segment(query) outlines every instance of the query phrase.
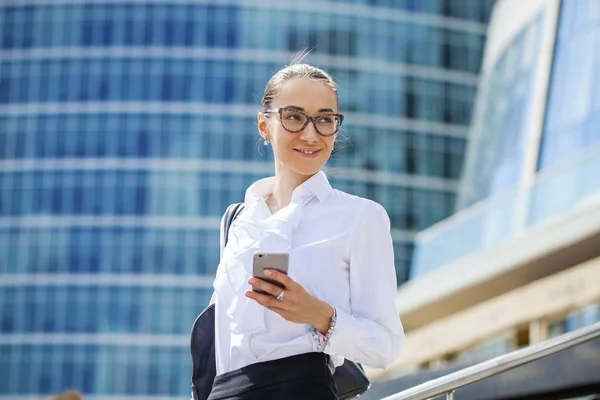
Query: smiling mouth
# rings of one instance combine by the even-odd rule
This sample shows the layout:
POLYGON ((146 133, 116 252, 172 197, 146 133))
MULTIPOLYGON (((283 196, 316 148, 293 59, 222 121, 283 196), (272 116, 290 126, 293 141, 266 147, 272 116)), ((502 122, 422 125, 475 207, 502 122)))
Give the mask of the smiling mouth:
POLYGON ((320 150, 321 149, 311 150, 304 150, 294 149, 297 151, 303 154, 311 155, 319 152, 320 150))
POLYGON ((310 150, 306 150, 294 149, 296 152, 300 153, 301 156, 309 158, 313 158, 317 156, 321 150, 321 149, 310 150))

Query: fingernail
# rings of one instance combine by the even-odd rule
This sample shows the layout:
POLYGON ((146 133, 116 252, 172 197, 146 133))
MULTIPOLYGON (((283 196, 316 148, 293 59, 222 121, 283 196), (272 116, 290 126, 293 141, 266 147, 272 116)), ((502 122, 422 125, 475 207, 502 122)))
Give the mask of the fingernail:
POLYGON ((272 275, 272 271, 270 270, 266 270, 264 271, 265 275, 269 276, 272 275))
POLYGON ((250 278, 249 281, 250 284, 253 284, 257 281, 253 278, 250 278))

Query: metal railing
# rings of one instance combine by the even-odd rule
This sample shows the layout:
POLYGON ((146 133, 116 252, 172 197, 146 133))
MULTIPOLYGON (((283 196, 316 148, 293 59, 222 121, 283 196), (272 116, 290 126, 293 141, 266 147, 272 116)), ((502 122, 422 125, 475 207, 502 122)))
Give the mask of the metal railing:
POLYGON ((600 337, 600 322, 593 324, 548 340, 512 352, 480 363, 430 381, 387 397, 381 400, 425 400, 446 394, 446 399, 454 400, 454 390, 462 387, 542 358, 600 337))

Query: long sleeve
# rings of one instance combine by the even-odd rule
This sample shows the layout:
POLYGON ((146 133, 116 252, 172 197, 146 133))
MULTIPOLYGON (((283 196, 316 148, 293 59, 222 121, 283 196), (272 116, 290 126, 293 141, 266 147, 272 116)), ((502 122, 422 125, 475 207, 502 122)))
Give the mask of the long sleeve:
POLYGON ((358 217, 352 233, 350 256, 350 298, 351 314, 337 308, 337 324, 325 352, 359 362, 374 368, 385 368, 395 361, 400 355, 405 339, 403 329, 396 306, 397 284, 394 262, 393 245, 390 232, 390 222, 387 213, 379 204, 369 201, 358 217))

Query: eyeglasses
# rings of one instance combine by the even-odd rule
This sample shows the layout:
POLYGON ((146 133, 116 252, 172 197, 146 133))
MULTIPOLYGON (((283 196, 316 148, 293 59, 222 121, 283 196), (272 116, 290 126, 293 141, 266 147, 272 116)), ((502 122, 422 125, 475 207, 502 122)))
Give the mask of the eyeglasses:
POLYGON ((304 113, 293 108, 279 108, 269 109, 263 112, 266 113, 278 113, 280 118, 280 122, 283 128, 290 132, 295 133, 299 132, 305 128, 310 120, 313 124, 317 132, 318 133, 323 136, 331 136, 337 133, 345 117, 341 114, 328 113, 319 115, 313 117, 309 116, 304 113))

